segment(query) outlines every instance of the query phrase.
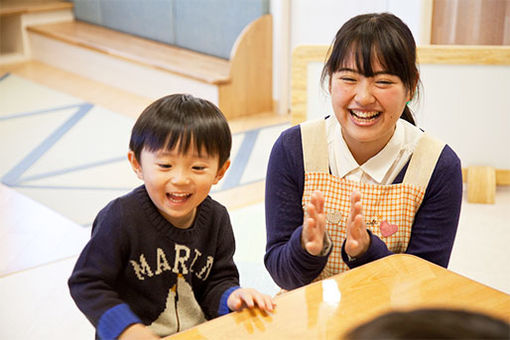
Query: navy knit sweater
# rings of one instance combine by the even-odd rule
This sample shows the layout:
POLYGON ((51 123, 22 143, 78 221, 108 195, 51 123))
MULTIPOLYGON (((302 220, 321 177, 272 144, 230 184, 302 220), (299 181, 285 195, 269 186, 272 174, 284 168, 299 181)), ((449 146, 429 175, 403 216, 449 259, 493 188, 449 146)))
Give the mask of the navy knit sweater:
MULTIPOLYGON (((320 274, 327 262, 328 256, 313 256, 301 247, 301 235, 303 219, 302 197, 304 188, 304 170, 300 125, 285 130, 275 143, 271 153, 267 172, 265 201, 266 213, 267 243, 264 261, 267 269, 276 283, 284 289, 293 289, 308 284, 320 274)), ((448 265, 458 224, 462 197, 462 175, 460 161, 456 154, 448 145, 444 147, 434 170, 421 205, 415 216, 408 247, 406 253, 415 255, 444 267, 448 265)), ((392 254, 381 239, 369 232, 371 237, 371 244, 366 254, 350 262, 342 248, 342 259, 352 268, 392 254)), ((397 176, 393 183, 402 183, 409 162, 397 176)), ((334 244, 333 247, 343 247, 343 244, 334 244)))
POLYGON ((188 229, 179 229, 171 225, 158 211, 150 199, 144 186, 140 186, 128 194, 112 201, 100 212, 93 223, 92 236, 79 257, 69 281, 71 294, 77 305, 95 327, 99 338, 115 338, 129 325, 140 322, 146 325, 156 324, 156 333, 167 335, 228 312, 226 297, 239 286, 239 275, 233 260, 235 248, 234 237, 228 213, 224 207, 208 196, 198 208, 194 224, 188 229))

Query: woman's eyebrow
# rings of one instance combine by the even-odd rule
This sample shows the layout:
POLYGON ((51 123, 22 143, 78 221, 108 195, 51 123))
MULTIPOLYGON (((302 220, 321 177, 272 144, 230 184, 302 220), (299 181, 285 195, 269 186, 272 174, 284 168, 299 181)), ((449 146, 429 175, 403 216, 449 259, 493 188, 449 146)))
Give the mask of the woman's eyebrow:
POLYGON ((175 156, 176 154, 175 152, 171 151, 163 150, 159 150, 161 151, 156 152, 156 157, 160 158, 169 157, 175 156))
MULTIPOLYGON (((351 68, 344 67, 339 69, 335 72, 351 72, 359 74, 364 75, 363 73, 351 68)), ((380 74, 389 75, 395 75, 389 71, 385 70, 383 70, 381 71, 373 72, 373 76, 382 75, 380 74)))
POLYGON ((360 73, 360 72, 351 68, 343 67, 339 69, 335 72, 347 72, 360 73))

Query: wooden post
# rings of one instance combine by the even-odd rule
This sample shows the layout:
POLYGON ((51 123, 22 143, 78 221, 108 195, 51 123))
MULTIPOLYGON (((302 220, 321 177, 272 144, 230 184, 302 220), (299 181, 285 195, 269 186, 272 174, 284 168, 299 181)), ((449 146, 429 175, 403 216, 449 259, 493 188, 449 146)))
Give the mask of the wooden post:
POLYGON ((496 179, 496 172, 493 167, 483 166, 470 166, 467 170, 467 198, 469 203, 476 203, 495 204, 496 179))

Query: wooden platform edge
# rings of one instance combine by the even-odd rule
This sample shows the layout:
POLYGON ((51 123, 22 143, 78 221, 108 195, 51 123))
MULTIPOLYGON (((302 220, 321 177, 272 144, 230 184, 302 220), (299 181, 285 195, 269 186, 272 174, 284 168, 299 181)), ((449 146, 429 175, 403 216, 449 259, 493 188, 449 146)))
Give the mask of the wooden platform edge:
POLYGON ((39 35, 115 58, 142 66, 168 72, 180 76, 217 87, 217 104, 228 118, 233 118, 269 112, 273 111, 273 78, 272 14, 266 14, 256 19, 246 26, 239 35, 231 51, 230 60, 223 59, 142 38, 83 22, 70 22, 51 25, 27 26, 29 33, 39 35), (136 49, 129 49, 125 51, 107 45, 104 40, 96 43, 93 38, 94 34, 100 34, 104 32, 110 32, 121 39, 136 45, 138 50, 143 50, 154 46, 165 50, 157 52, 156 59, 151 62, 149 57, 142 55, 138 55, 136 49), (202 66, 195 71, 186 71, 179 63, 181 57, 188 61, 193 54, 197 54, 202 66), (176 63, 171 62, 174 58, 163 58, 159 61, 158 56, 171 54, 175 52, 176 63), (216 78, 214 73, 221 65, 221 71, 216 78), (199 72, 201 68, 206 71, 199 72), (207 58, 212 59, 209 63, 207 58))
POLYGON ((230 58, 231 66, 230 72, 231 82, 220 86, 219 89, 219 106, 226 116, 230 118, 253 115, 258 113, 271 111, 273 110, 272 81, 273 65, 272 67, 272 40, 272 15, 267 14, 260 17, 247 25, 238 37, 232 49, 230 58))
POLYGON ((0 6, 0 16, 20 15, 30 13, 52 11, 66 9, 70 9, 74 6, 72 2, 60 1, 49 1, 45 2, 37 1, 4 1, 0 6))
POLYGON ((112 34, 126 41, 127 44, 134 44, 138 43, 146 49, 153 47, 157 49, 165 49, 166 53, 185 54, 189 56, 196 55, 200 60, 205 59, 214 60, 214 64, 229 64, 229 62, 220 58, 206 55, 189 50, 139 37, 129 34, 117 31, 101 26, 79 21, 45 25, 27 26, 27 31, 69 44, 83 48, 122 60, 146 67, 175 74, 183 77, 210 84, 217 85, 230 82, 230 78, 226 73, 218 76, 202 76, 195 72, 185 72, 178 65, 168 64, 155 60, 150 60, 145 56, 123 51, 96 43, 77 37, 73 37, 54 29, 55 25, 79 25, 77 29, 81 29, 89 27, 98 32, 102 31, 106 33, 112 34))
POLYGON ((417 47, 417 56, 419 64, 467 64, 471 65, 475 64, 480 65, 510 65, 510 46, 496 45, 423 45, 417 47))
POLYGON ((328 54, 329 46, 325 45, 302 45, 297 47, 292 51, 291 70, 291 122, 293 126, 300 123, 306 121, 307 109, 307 80, 308 74, 307 69, 307 65, 312 62, 325 62, 327 54, 328 54))
MULTIPOLYGON (((510 186, 510 170, 506 169, 494 169, 495 171, 495 177, 496 185, 501 186, 510 186)), ((462 171, 463 182, 467 183, 468 179, 468 171, 469 167, 465 168, 463 168, 462 171)))

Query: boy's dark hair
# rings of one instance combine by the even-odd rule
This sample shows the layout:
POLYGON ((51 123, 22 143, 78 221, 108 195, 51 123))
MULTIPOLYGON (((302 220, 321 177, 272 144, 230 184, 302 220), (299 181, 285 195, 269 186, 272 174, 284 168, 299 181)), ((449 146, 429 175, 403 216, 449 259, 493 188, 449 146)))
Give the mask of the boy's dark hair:
POLYGON ((226 119, 217 106, 207 100, 195 97, 188 94, 173 94, 161 98, 152 103, 145 109, 137 120, 132 130, 129 146, 138 161, 140 161, 140 156, 143 149, 153 152, 164 148, 171 150, 178 145, 178 153, 186 153, 194 146, 199 154, 204 151, 210 155, 219 155, 219 167, 223 166, 230 156, 232 138, 229 126, 226 119))
POLYGON ((373 319, 351 330, 345 335, 344 339, 350 340, 371 339, 385 339, 389 340, 412 339, 510 339, 510 324, 506 322, 478 312, 456 309, 424 308, 410 311, 397 311, 389 312, 373 319))
MULTIPOLYGON (((372 63, 375 57, 384 69, 394 75, 398 76, 402 81, 406 89, 413 94, 419 82, 419 74, 416 64, 416 45, 411 31, 403 21, 391 13, 371 13, 356 16, 347 21, 337 32, 330 51, 330 55, 322 71, 321 80, 324 84, 325 79, 344 66, 352 52, 359 72, 368 77, 374 76, 372 63)), ((416 126, 412 113, 407 104, 401 117, 416 126)))

